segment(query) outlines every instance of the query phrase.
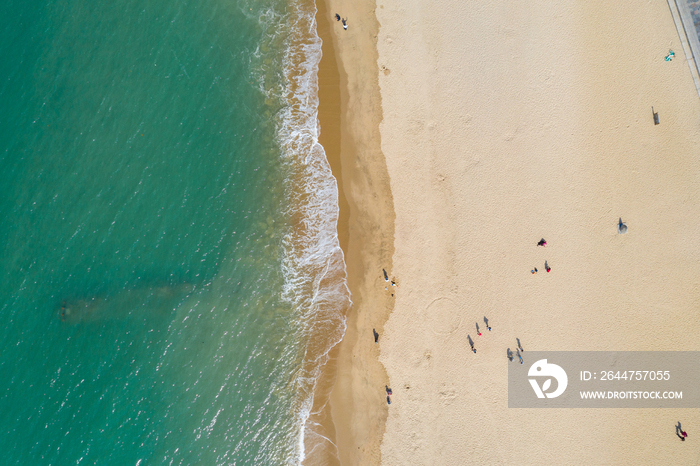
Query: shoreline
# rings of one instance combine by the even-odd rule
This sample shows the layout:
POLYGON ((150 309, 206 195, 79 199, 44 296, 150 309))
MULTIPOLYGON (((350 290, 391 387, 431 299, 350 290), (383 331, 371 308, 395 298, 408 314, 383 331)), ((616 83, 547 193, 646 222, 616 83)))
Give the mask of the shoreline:
MULTIPOLYGON (((343 189, 340 158, 341 118, 340 93, 340 78, 338 66, 330 36, 330 26, 323 1, 314 1, 317 9, 315 17, 318 35, 322 41, 322 57, 318 65, 318 118, 320 129, 318 141, 323 148, 338 188, 338 222, 337 226, 338 240, 344 255, 347 256, 349 208, 343 189)), ((336 431, 330 410, 329 398, 337 378, 338 369, 337 365, 338 351, 342 340, 328 352, 328 360, 322 368, 314 393, 314 399, 307 425, 304 443, 304 460, 302 464, 306 466, 340 466, 336 446, 336 431), (311 441, 310 436, 311 432, 317 438, 311 441)))
POLYGON ((348 6, 337 0, 317 0, 317 31, 323 42, 323 56, 319 65, 319 120, 321 131, 319 139, 338 183, 339 205, 338 238, 345 257, 347 280, 353 304, 347 315, 347 327, 344 339, 330 352, 330 359, 324 368, 319 393, 323 395, 314 406, 320 429, 337 450, 337 457, 328 449, 306 459, 304 464, 380 465, 380 447, 388 414, 384 385, 389 383, 385 369, 378 360, 384 325, 393 309, 394 299, 386 289, 381 269, 391 273, 395 217, 386 164, 381 149, 379 125, 382 118, 381 97, 379 93, 376 40, 379 25, 374 15, 375 1, 367 0, 348 6), (332 18, 336 12, 348 20, 349 29, 344 31, 341 24, 332 18), (380 345, 373 343, 372 329, 380 333, 380 345), (320 402, 330 390, 329 403, 320 402))

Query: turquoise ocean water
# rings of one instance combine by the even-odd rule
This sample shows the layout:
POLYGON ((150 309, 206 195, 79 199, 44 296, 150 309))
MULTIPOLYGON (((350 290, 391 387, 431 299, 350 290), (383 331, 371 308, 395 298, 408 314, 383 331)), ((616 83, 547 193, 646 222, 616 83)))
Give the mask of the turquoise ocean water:
POLYGON ((316 381, 330 347, 343 336, 345 311, 349 303, 343 260, 336 237, 337 189, 317 137, 315 74, 321 47, 315 30, 313 2, 290 0, 113 0, 7 0, 0 5, 0 207, 0 312, 2 318, 0 356, 0 464, 66 465, 71 464, 147 465, 154 464, 299 464, 315 439, 308 418, 316 381))

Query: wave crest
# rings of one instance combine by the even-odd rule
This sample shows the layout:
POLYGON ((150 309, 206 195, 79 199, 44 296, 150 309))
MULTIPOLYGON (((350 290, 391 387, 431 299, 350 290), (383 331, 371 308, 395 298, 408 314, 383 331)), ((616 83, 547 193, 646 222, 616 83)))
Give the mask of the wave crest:
POLYGON ((276 113, 278 143, 282 150, 283 163, 288 173, 286 191, 289 206, 288 217, 291 221, 291 229, 283 240, 284 257, 282 265, 285 278, 283 299, 292 305, 299 318, 301 338, 304 343, 302 364, 294 379, 297 401, 295 409, 300 421, 297 450, 297 462, 304 461, 305 433, 315 431, 309 420, 317 390, 318 381, 331 349, 343 339, 346 328, 346 313, 352 303, 347 285, 344 256, 339 244, 337 226, 339 213, 338 188, 324 150, 318 141, 320 130, 318 118, 318 67, 321 57, 321 41, 316 32, 316 8, 313 2, 301 0, 290 0, 287 4, 286 24, 278 29, 276 36, 286 35, 285 55, 283 59, 283 86, 276 89, 263 74, 259 80, 262 90, 268 99, 279 91, 281 98, 280 109, 276 113))

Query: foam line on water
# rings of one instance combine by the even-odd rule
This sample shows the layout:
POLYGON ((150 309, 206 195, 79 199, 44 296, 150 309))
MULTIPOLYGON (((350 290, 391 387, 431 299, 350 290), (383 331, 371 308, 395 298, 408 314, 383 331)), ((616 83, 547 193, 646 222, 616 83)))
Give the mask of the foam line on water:
MULTIPOLYGON (((261 10, 242 0, 241 12, 255 15, 263 32, 264 40, 253 53, 253 78, 265 102, 265 113, 274 119, 278 146, 281 152, 282 164, 287 177, 284 189, 288 204, 285 216, 292 225, 282 241, 284 288, 281 296, 293 309, 296 325, 290 330, 300 344, 302 364, 294 372, 289 387, 295 393, 294 414, 299 419, 294 437, 296 444, 294 457, 285 459, 285 464, 300 464, 304 459, 305 431, 316 433, 313 425, 308 425, 316 393, 316 386, 331 349, 342 340, 346 327, 346 313, 351 304, 350 292, 347 286, 344 256, 339 244, 337 226, 339 213, 338 188, 324 150, 318 140, 321 128, 318 119, 318 67, 321 57, 321 40, 317 33, 315 2, 308 0, 281 0, 267 5, 261 10)), ((294 355, 285 353, 283 357, 295 360, 294 355)))
POLYGON ((282 265, 285 279, 283 298, 294 306, 300 320, 300 336, 305 343, 303 362, 294 382, 297 395, 298 441, 296 462, 304 461, 305 430, 314 428, 307 425, 314 401, 316 386, 331 349, 342 340, 346 327, 346 313, 351 304, 350 293, 347 286, 344 256, 339 244, 337 226, 339 213, 338 188, 324 150, 318 140, 320 129, 318 118, 318 67, 321 57, 321 40, 317 34, 316 9, 314 2, 293 0, 288 3, 288 45, 284 59, 284 105, 277 115, 277 132, 285 163, 289 171, 287 188, 290 210, 287 215, 292 219, 292 229, 283 239, 284 257, 282 265))

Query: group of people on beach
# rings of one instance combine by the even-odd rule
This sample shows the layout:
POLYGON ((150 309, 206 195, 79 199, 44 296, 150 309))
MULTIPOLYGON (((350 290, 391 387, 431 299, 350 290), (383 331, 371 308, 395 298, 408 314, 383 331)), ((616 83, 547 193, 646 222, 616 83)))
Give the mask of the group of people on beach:
MULTIPOLYGON (((522 355, 524 351, 519 338, 516 338, 517 346, 515 351, 521 365, 525 364, 522 355)), ((687 440, 688 434, 681 427, 681 423, 676 424, 676 435, 683 441, 687 440)), ((386 398, 387 405, 391 405, 391 397, 393 394, 392 388, 385 384, 386 398)), ((385 269, 381 269, 386 283, 391 282, 391 286, 398 288, 398 284, 393 280, 390 280, 389 276, 385 269)), ((627 228, 620 218, 617 230, 621 233, 625 233, 627 228)), ((470 335, 467 335, 471 350, 475 354, 477 351, 470 335)), ((488 317, 484 316, 483 320, 487 330, 491 333, 492 329, 489 323, 488 317)), ((507 357, 510 362, 514 361, 514 355, 510 348, 507 348, 507 357)), ((537 247, 546 247, 547 241, 542 237, 537 243, 537 247)), ((373 331, 374 342, 378 344, 379 335, 375 328, 373 331)), ((477 336, 483 336, 478 322, 475 323, 477 336)), ((545 259, 545 271, 550 272, 551 268, 545 259)), ((533 268, 532 274, 537 273, 537 268, 533 268)), ((336 14, 336 19, 340 20, 340 16, 336 14)), ((345 19, 343 23, 345 27, 345 19)), ((388 285, 385 289, 388 290, 388 285)))
POLYGON ((336 13, 334 16, 336 20, 337 21, 341 21, 343 26, 344 30, 347 30, 348 26, 347 23, 347 19, 343 18, 341 18, 339 14, 336 13))
MULTIPOLYGON (((519 338, 516 338, 517 344, 516 355, 518 356, 521 366, 524 362, 524 361, 522 357, 521 352, 525 352, 521 345, 519 338)), ((513 360, 513 356, 512 352, 509 347, 507 350, 507 355, 508 359, 512 362, 513 360)))
MULTIPOLYGON (((521 365, 524 362, 520 352, 525 352, 520 342, 519 338, 516 338, 517 344, 517 349, 516 351, 521 365)), ((476 353, 477 352, 472 339, 470 335, 467 335, 468 341, 470 345, 472 353, 476 353)), ((510 361, 513 361, 513 356, 512 352, 509 347, 507 350, 507 356, 510 361)), ((491 331, 492 329, 487 318, 484 317, 485 324, 488 331, 491 331)), ((477 336, 482 336, 478 322, 476 322, 476 328, 477 336)))
MULTIPOLYGON (((547 243, 547 242, 543 237, 539 242, 538 240, 537 246, 539 246, 546 247, 547 243)), ((551 267, 549 267, 548 263, 545 259, 545 264, 544 264, 546 272, 550 272, 551 271, 551 267)), ((533 275, 537 273, 538 269, 535 267, 530 271, 533 275)))
MULTIPOLYGON (((471 349, 473 353, 476 353, 476 349, 475 349, 473 341, 469 335, 468 336, 468 341, 470 345, 471 349)), ((489 324, 489 322, 485 315, 483 319, 485 324, 488 331, 491 331, 492 329, 489 324)), ((478 322, 474 325, 476 325, 476 331, 478 336, 482 336, 482 334, 480 330, 478 322)))
MULTIPOLYGON (((391 286, 398 288, 398 285, 394 279, 390 280, 388 274, 385 269, 382 269, 383 275, 386 283, 391 281, 391 286)), ((391 405, 391 395, 393 395, 392 389, 385 384, 386 395, 387 394, 386 398, 387 404, 391 405)), ((374 341, 376 345, 378 342, 379 335, 375 329, 373 329, 374 341)), ((336 19, 340 18, 336 13, 336 19)), ((389 289, 385 286, 385 290, 389 289)), ((392 292, 392 297, 394 296, 392 292)))

